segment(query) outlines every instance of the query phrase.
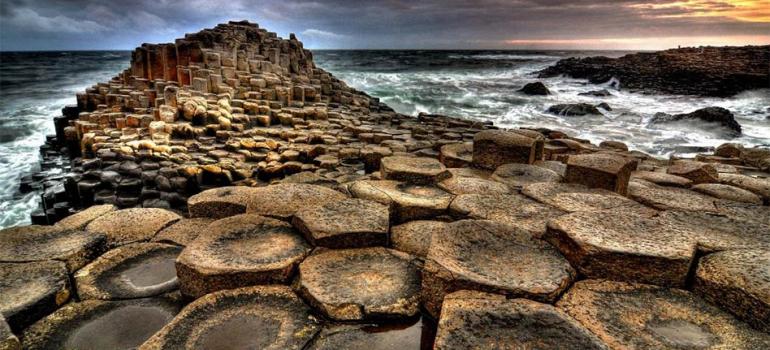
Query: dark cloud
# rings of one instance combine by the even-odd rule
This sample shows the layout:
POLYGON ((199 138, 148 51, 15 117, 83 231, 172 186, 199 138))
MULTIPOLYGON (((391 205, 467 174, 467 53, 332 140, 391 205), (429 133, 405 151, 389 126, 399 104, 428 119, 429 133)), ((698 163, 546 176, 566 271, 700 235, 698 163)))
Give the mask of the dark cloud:
MULTIPOLYGON (((60 49, 129 49, 143 42, 163 42, 232 19, 249 19, 284 36, 293 31, 311 48, 510 48, 512 42, 538 46, 538 41, 545 40, 542 45, 552 42, 565 47, 585 45, 592 39, 634 39, 677 37, 743 37, 747 40, 770 40, 770 5, 763 8, 740 9, 726 1, 698 0, 681 1, 665 0, 650 1, 626 0, 611 1, 561 0, 322 0, 311 1, 285 0, 280 1, 240 0, 219 1, 205 0, 174 1, 168 0, 41 0, 1 0, 0 5, 0 50, 60 49)), ((611 41, 597 43, 611 48, 621 41, 611 41)))

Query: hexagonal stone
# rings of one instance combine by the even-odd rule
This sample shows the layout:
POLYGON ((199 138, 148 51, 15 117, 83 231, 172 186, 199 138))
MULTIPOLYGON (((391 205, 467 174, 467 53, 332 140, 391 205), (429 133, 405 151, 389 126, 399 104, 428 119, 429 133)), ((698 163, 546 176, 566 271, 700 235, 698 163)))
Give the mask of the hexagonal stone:
POLYGON ((666 173, 686 178, 692 181, 694 184, 709 183, 717 182, 719 175, 715 167, 708 163, 684 160, 677 160, 668 168, 666 173))
POLYGON ((646 171, 634 171, 631 175, 631 179, 640 179, 663 186, 669 186, 687 188, 692 185, 692 181, 688 179, 683 177, 665 173, 660 172, 646 171))
POLYGON ((245 213, 249 202, 257 199, 256 194, 257 189, 251 187, 239 186, 230 186, 206 190, 193 196, 188 199, 188 209, 191 217, 207 217, 217 219, 245 213))
POLYGON ((546 224, 549 220, 567 213, 551 206, 539 203, 520 194, 502 194, 482 195, 474 194, 457 196, 450 205, 450 214, 456 217, 465 217, 473 219, 482 219, 495 221, 517 227, 528 231, 537 237, 542 236, 546 229, 546 224))
POLYGON ((552 170, 539 166, 527 164, 504 164, 497 168, 494 172, 491 178, 512 188, 520 190, 524 186, 534 183, 545 182, 561 182, 564 178, 552 170))
POLYGON ((433 234, 442 234, 448 225, 446 222, 426 220, 417 220, 408 222, 391 228, 391 239, 393 248, 398 250, 404 252, 423 258, 427 255, 433 234))
POLYGON ((436 187, 415 185, 389 180, 360 180, 350 185, 349 190, 354 197, 375 201, 390 206, 391 219, 397 223, 420 219, 430 218, 445 214, 454 196, 436 187))
POLYGON ((705 256, 700 260, 695 277, 694 291, 709 301, 734 314, 759 330, 770 333, 770 250, 764 249, 739 249, 719 252, 705 256))
POLYGON ((184 218, 165 228, 156 234, 151 241, 156 242, 173 244, 183 246, 190 244, 197 236, 206 231, 208 225, 216 220, 212 218, 184 218))
POLYGON ((508 225, 486 220, 462 220, 450 224, 446 234, 433 236, 423 272, 422 294, 424 306, 431 315, 438 316, 444 296, 455 291, 465 289, 476 290, 505 295, 509 297, 524 297, 541 301, 553 302, 569 285, 576 276, 575 272, 563 256, 547 243, 536 238, 526 231, 508 225))
POLYGON ((117 210, 117 207, 111 204, 106 204, 102 205, 95 205, 69 216, 64 218, 56 223, 55 226, 66 229, 71 229, 82 230, 92 221, 110 212, 117 210))
POLYGON ((338 320, 393 319, 410 317, 419 313, 420 281, 420 271, 415 258, 410 255, 393 250, 380 247, 342 250, 328 250, 309 256, 299 265, 298 292, 315 308, 331 319, 338 320))
POLYGON ((288 183, 283 183, 257 188, 254 196, 255 200, 249 203, 247 209, 247 213, 257 214, 284 220, 288 220, 299 210, 305 207, 322 205, 333 202, 342 200, 347 198, 344 194, 326 187, 316 185, 288 183))
POLYGON ((763 179, 740 174, 719 173, 719 181, 724 184, 728 184, 734 186, 750 191, 762 197, 764 202, 767 203, 770 199, 770 179, 765 178, 763 179))
POLYGON ((40 261, 42 262, 18 263, 0 263, 0 309, 0 313, 6 320, 12 329, 18 332, 38 320, 54 311, 60 306, 69 300, 72 292, 69 281, 68 271, 64 263, 56 261, 40 261))
POLYGON ((739 202, 761 205, 763 202, 761 197, 749 191, 731 185, 710 183, 705 183, 692 186, 692 190, 700 193, 721 199, 739 202))
POLYGON ((697 241, 697 250, 703 253, 709 253, 724 250, 755 248, 761 248, 770 249, 770 235, 766 234, 770 231, 770 223, 763 223, 758 221, 746 220, 728 215, 715 214, 707 212, 683 211, 672 211, 661 212, 657 217, 675 227, 686 228, 693 233, 692 239, 697 241))
POLYGON ((389 213, 387 206, 373 201, 353 198, 318 206, 306 207, 298 211, 292 219, 293 226, 299 230, 309 242, 315 246, 321 246, 331 248, 347 248, 388 245, 389 213))
POLYGON ((476 176, 473 174, 469 174, 468 168, 448 169, 452 175, 451 177, 442 181, 437 184, 438 187, 450 193, 455 195, 476 193, 481 194, 504 193, 509 193, 510 189, 504 184, 490 180, 487 178, 476 176))
POLYGON ((76 272, 74 276, 78 295, 81 300, 88 299, 116 300, 149 297, 163 294, 178 289, 178 280, 176 275, 175 260, 183 248, 177 246, 158 243, 136 243, 123 246, 109 251, 91 263, 76 272))
POLYGON ((259 286, 220 291, 206 295, 189 304, 168 324, 141 346, 139 350, 186 349, 301 349, 318 333, 319 326, 311 311, 287 286, 259 286))
POLYGON ((103 233, 107 238, 107 246, 113 247, 130 243, 149 240, 155 236, 159 231, 180 219, 179 215, 168 210, 156 208, 131 208, 110 212, 94 220, 86 226, 86 230, 90 232, 103 233))
POLYGON ((633 180, 629 184, 628 196, 638 202, 660 210, 689 210, 696 211, 719 212, 714 203, 716 199, 687 189, 659 186, 649 182, 637 180, 633 180))
POLYGON ((600 188, 615 192, 622 195, 627 194, 628 183, 631 172, 635 170, 638 162, 634 159, 608 154, 594 153, 596 154, 590 154, 570 155, 567 161, 567 167, 565 177, 566 182, 582 184, 590 188, 600 188))
POLYGON ((14 227, 0 230, 0 262, 27 262, 49 260, 57 260, 65 263, 69 271, 77 270, 102 253, 105 249, 106 237, 101 234, 96 234, 83 231, 63 230, 57 227, 31 225, 33 226, 14 227))
POLYGON ((241 214, 216 221, 208 226, 207 232, 201 235, 185 248, 177 259, 176 266, 182 294, 187 296, 198 297, 215 291, 259 284, 286 283, 292 276, 297 264, 308 254, 311 248, 297 232, 287 223, 253 214, 241 214))
POLYGON ((536 155, 542 155, 543 145, 543 140, 531 138, 512 131, 498 130, 485 130, 475 134, 473 148, 473 164, 478 167, 491 170, 508 163, 518 163, 531 164, 538 159, 536 155))
POLYGON ((341 325, 331 326, 322 330, 311 345, 306 349, 311 350, 365 349, 373 350, 408 349, 427 349, 432 339, 424 335, 425 331, 422 323, 419 322, 409 325, 387 323, 382 326, 368 325, 341 325))
POLYGON ((10 328, 0 313, 0 350, 21 350, 21 344, 16 336, 12 332, 10 328))
POLYGON ((181 304, 174 299, 166 298, 153 298, 116 301, 87 300, 82 302, 68 304, 25 330, 22 336, 25 348, 33 350, 60 349, 133 349, 139 346, 174 318, 181 308, 181 304))
POLYGON ((401 181, 414 184, 433 184, 451 176, 447 171, 445 166, 436 159, 424 157, 391 156, 382 158, 380 170, 383 179, 390 180, 401 181))
POLYGON ((442 308, 434 349, 591 349, 610 349, 600 339, 564 312, 552 306, 525 299, 507 299, 501 295, 470 291, 459 291, 446 296, 442 308))
POLYGON ((464 143, 456 143, 443 145, 440 150, 439 161, 449 168, 456 168, 469 166, 472 162, 473 150, 473 143, 466 142, 464 143))
POLYGON ((737 320, 731 315, 711 305, 687 291, 647 285, 605 281, 588 280, 575 283, 556 305, 575 319, 614 349, 760 349, 770 347, 770 335, 757 331, 737 320))
POLYGON ((648 214, 654 214, 656 211, 639 203, 607 190, 594 188, 592 189, 579 184, 557 183, 536 183, 525 186, 522 190, 523 194, 540 202, 554 207, 567 212, 590 211, 596 211, 610 209, 620 210, 637 213, 648 214))

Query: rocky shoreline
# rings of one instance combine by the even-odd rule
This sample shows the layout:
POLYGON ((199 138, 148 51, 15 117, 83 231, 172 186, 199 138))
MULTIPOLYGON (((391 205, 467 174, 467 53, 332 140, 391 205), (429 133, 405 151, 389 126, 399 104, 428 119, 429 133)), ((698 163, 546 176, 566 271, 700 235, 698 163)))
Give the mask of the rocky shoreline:
POLYGON ((57 134, 43 150, 54 159, 58 150, 74 159, 66 174, 31 180, 47 182, 46 210, 33 217, 36 225, 0 230, 0 349, 118 348, 163 349, 246 348, 287 349, 394 348, 412 349, 521 348, 770 348, 770 150, 727 144, 693 159, 657 159, 610 140, 595 145, 553 129, 498 129, 494 125, 438 115, 404 116, 315 66, 311 55, 294 36, 284 40, 250 22, 232 22, 191 34, 171 44, 144 44, 132 53, 131 67, 110 81, 91 87, 56 119, 57 134))
POLYGON ((612 80, 621 88, 635 91, 704 96, 728 97, 747 90, 770 88, 770 46, 746 46, 742 47, 705 47, 673 49, 656 52, 647 52, 631 54, 618 58, 610 58, 601 56, 565 59, 539 72, 539 77, 544 78, 565 75, 575 78, 587 79, 592 83, 606 83, 612 80))

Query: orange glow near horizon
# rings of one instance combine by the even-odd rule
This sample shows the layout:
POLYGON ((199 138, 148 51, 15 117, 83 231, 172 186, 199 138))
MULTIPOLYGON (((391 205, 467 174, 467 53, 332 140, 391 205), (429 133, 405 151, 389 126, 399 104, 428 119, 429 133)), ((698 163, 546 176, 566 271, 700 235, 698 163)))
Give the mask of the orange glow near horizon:
POLYGON ((672 48, 680 46, 732 46, 755 45, 770 45, 770 35, 757 35, 755 36, 719 36, 685 37, 676 36, 668 37, 624 38, 597 38, 575 39, 521 39, 505 40, 506 45, 518 47, 545 48, 574 48, 597 49, 642 50, 656 50, 672 48))
POLYGON ((641 11, 647 16, 655 18, 675 18, 698 17, 724 17, 747 22, 770 22, 770 1, 766 0, 679 0, 666 3, 642 3, 629 5, 627 6, 641 11))

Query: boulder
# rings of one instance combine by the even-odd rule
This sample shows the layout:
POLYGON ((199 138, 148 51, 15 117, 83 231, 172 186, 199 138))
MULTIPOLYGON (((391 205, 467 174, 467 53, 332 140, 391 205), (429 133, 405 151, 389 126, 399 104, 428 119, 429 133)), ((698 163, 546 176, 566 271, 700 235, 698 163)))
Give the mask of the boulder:
POLYGON ((220 291, 206 295, 192 302, 169 323, 144 343, 138 350, 187 349, 303 349, 319 330, 319 323, 312 314, 310 309, 286 286, 259 286, 220 291))
POLYGON ((757 331, 725 312, 684 290, 630 283, 590 280, 577 282, 556 305, 579 322, 613 349, 661 349, 665 348, 688 349, 700 348, 705 349, 727 348, 732 349, 749 349, 766 348, 770 343, 770 335, 757 331))
POLYGON ((530 164, 539 159, 538 155, 542 155, 543 143, 543 138, 534 139, 512 131, 496 130, 486 130, 477 133, 474 137, 473 152, 473 164, 478 167, 492 170, 504 164, 511 163, 519 163, 530 164))
POLYGON ((70 272, 77 270, 105 251, 106 237, 102 234, 96 234, 83 231, 63 230, 57 227, 32 225, 27 226, 7 228, 0 231, 0 262, 27 262, 51 260, 63 261, 70 272))
POLYGON ((551 305, 524 299, 507 299, 501 295, 470 291, 459 291, 446 296, 443 303, 435 343, 434 349, 469 349, 482 347, 492 349, 610 349, 600 339, 567 314, 551 305))
POLYGON ((541 82, 532 82, 525 85, 518 91, 523 93, 527 95, 549 95, 550 93, 549 89, 541 82))
POLYGON ((626 194, 629 180, 631 172, 637 169, 637 161, 633 159, 624 157, 598 153, 594 154, 573 155, 568 157, 565 179, 566 182, 582 184, 590 188, 602 188, 622 195, 626 194))
POLYGON ((387 245, 389 228, 389 211, 387 206, 373 201, 354 198, 329 203, 319 206, 306 207, 295 213, 292 222, 293 226, 302 233, 311 245, 332 248, 349 248, 387 245))
POLYGON ((300 264, 297 285, 300 295, 324 315, 334 320, 343 321, 408 318, 418 314, 420 307, 420 270, 413 256, 393 250, 380 247, 322 251, 307 258, 300 264))
POLYGON ((177 246, 158 243, 136 243, 123 246, 109 251, 91 263, 76 272, 73 277, 76 285, 79 300, 93 299, 112 300, 141 298, 156 296, 170 292, 178 288, 178 280, 176 275, 175 260, 183 248, 177 246))
POLYGON ((699 262, 695 276, 694 291, 708 301, 730 312, 759 330, 770 333, 770 250, 762 249, 739 249, 719 252, 705 256, 699 262))
POLYGON ((434 158, 420 157, 396 156, 382 158, 381 162, 380 171, 383 179, 388 180, 402 181, 407 183, 428 185, 426 184, 434 184, 451 176, 444 165, 434 158))
POLYGON ((439 158, 440 162, 449 168, 456 168, 467 167, 472 163, 473 151, 473 143, 467 142, 462 143, 454 143, 441 146, 439 158))
POLYGON ((440 313, 441 305, 446 295, 458 290, 468 289, 500 294, 510 297, 522 297, 545 302, 553 302, 570 285, 576 274, 565 258, 547 243, 536 238, 529 232, 507 225, 487 220, 461 220, 449 224, 447 233, 433 236, 423 271, 422 293, 423 305, 432 316, 437 317, 440 313))
POLYGON ((528 184, 542 182, 561 182, 564 178, 552 170, 539 166, 527 164, 504 164, 497 168, 492 175, 491 179, 507 185, 511 188, 519 190, 528 184))
POLYGON ((109 204, 105 204, 103 205, 94 205, 72 215, 66 217, 56 223, 55 226, 65 229, 82 230, 92 221, 110 212, 117 210, 116 206, 109 204))
POLYGON ((695 184, 708 183, 713 183, 718 182, 719 175, 715 167, 708 163, 692 161, 680 160, 675 162, 667 168, 667 173, 670 174, 686 178, 690 180, 695 184))
POLYGON ((413 255, 420 258, 424 258, 427 254, 434 234, 443 234, 447 228, 448 223, 439 221, 425 220, 416 220, 392 227, 391 230, 391 241, 394 249, 413 255))
POLYGON ((761 197, 754 193, 744 189, 730 185, 725 184, 705 183, 696 185, 691 188, 694 191, 721 199, 751 204, 762 205, 763 201, 761 197))
POLYGON ((210 224, 215 221, 215 219, 206 217, 200 217, 198 218, 184 218, 163 229, 154 236, 151 241, 156 242, 185 246, 189 244, 202 233, 206 232, 206 227, 210 224))
POLYGON ((247 209, 247 213, 257 214, 279 219, 284 220, 290 220, 293 215, 299 210, 305 207, 321 205, 342 200, 347 198, 344 194, 326 187, 316 185, 287 183, 283 183, 257 188, 254 194, 255 200, 249 203, 247 209))
POLYGON ((299 234, 295 232, 288 223, 253 214, 242 214, 215 221, 206 228, 206 233, 199 236, 183 250, 177 259, 176 266, 182 294, 186 296, 197 297, 216 291, 260 284, 287 283, 293 275, 296 267, 310 251, 310 247, 299 234))
POLYGON ((742 144, 732 143, 724 143, 719 146, 715 149, 714 154, 716 156, 730 158, 740 158, 743 148, 742 144))
POLYGON ((565 212, 551 206, 539 203, 523 195, 515 193, 513 194, 478 194, 460 195, 453 200, 450 206, 450 214, 455 217, 495 221, 525 230, 537 237, 541 236, 545 232, 547 220, 566 214, 565 212))
POLYGON ((551 106, 547 110, 547 112, 553 114, 563 116, 573 116, 596 115, 601 115, 601 113, 596 106, 590 104, 584 103, 578 103, 574 104, 559 104, 551 106))
POLYGON ((658 113, 654 115, 650 122, 654 124, 681 121, 688 121, 699 120, 705 122, 718 124, 730 131, 732 135, 737 136, 741 135, 742 127, 735 119, 733 113, 726 109, 721 107, 706 107, 690 113, 677 114, 673 115, 662 113, 658 113))
POLYGON ((577 94, 583 96, 605 97, 606 97, 614 95, 611 93, 606 89, 601 89, 599 90, 594 90, 582 93, 577 94))
POLYGON ((0 309, 0 313, 5 319, 12 330, 19 332, 36 321, 54 311, 69 300, 73 292, 69 279, 68 270, 64 263, 56 261, 41 261, 26 263, 0 263, 0 309))
POLYGON ((361 180, 353 183, 348 187, 352 197, 375 201, 390 207, 391 222, 400 223, 413 220, 431 218, 445 214, 454 196, 436 187, 428 186, 413 185, 389 180, 361 180))
POLYGON ((133 349, 138 347, 175 317, 182 305, 174 298, 159 298, 139 299, 119 301, 88 300, 67 305, 26 329, 22 335, 25 349, 43 350, 50 349, 133 349))
POLYGON ((599 145, 600 148, 603 148, 616 151, 626 152, 628 151, 628 147, 625 143, 617 141, 609 140, 604 140, 606 141, 602 141, 599 145))
POLYGON ((147 241, 154 237, 161 230, 182 218, 179 215, 166 209, 152 208, 131 208, 111 212, 99 217, 87 225, 86 231, 94 233, 99 233, 104 234, 107 238, 107 244, 110 248, 134 242, 147 241))
POLYGON ((199 193, 193 196, 188 199, 188 209, 191 217, 206 217, 216 219, 232 216, 245 213, 248 203, 257 199, 256 195, 257 189, 243 186, 229 186, 211 189, 199 193))
POLYGON ((629 212, 652 214, 656 211, 618 194, 604 189, 596 188, 589 188, 580 184, 560 183, 534 183, 523 187, 522 194, 541 202, 566 212, 593 211, 597 211, 609 209, 621 210, 629 212))

